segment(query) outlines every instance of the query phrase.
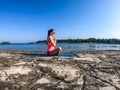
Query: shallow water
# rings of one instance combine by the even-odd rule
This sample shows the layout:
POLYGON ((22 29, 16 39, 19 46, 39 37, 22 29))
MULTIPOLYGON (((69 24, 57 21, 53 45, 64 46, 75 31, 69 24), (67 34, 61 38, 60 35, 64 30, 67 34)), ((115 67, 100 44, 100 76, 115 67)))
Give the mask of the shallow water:
MULTIPOLYGON (((59 46, 63 48, 63 50, 120 50, 120 45, 118 44, 81 44, 77 43, 73 44, 63 43, 65 44, 60 43, 58 45, 57 43, 57 48, 59 46)), ((46 50, 47 46, 46 44, 42 43, 40 44, 14 44, 4 45, 0 45, 0 49, 4 49, 15 50, 46 50)))

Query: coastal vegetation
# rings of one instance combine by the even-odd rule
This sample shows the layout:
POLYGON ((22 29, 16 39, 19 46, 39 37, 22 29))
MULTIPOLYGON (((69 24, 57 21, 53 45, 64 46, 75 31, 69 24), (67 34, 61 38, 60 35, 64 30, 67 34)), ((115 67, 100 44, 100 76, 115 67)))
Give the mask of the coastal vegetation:
MULTIPOLYGON (((89 38, 87 39, 60 39, 56 41, 59 43, 99 43, 112 44, 120 44, 120 39, 114 39, 116 38, 108 39, 99 39, 93 38, 89 38)), ((46 43, 46 40, 40 40, 38 41, 34 43, 46 43)))
POLYGON ((0 44, 10 44, 10 42, 4 41, 5 42, 1 42, 0 44))
MULTIPOLYGON (((105 39, 104 38, 102 39, 101 39, 97 38, 99 39, 93 38, 89 38, 87 39, 59 39, 58 38, 57 43, 97 43, 110 44, 120 44, 120 39, 113 38, 109 39, 105 39)), ((28 44, 32 44, 41 43, 45 43, 48 41, 44 40, 39 40, 35 42, 28 42, 28 44)), ((11 44, 11 43, 7 41, 2 41, 4 42, 0 42, 0 44, 11 44)))

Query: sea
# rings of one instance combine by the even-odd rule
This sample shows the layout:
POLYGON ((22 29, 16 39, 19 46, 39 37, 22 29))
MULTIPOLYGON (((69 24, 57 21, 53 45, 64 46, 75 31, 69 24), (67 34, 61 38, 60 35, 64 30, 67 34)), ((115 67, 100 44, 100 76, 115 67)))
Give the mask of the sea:
MULTIPOLYGON (((74 43, 58 43, 56 47, 62 47, 63 50, 120 50, 120 44, 88 44, 74 43)), ((44 43, 34 44, 30 43, 32 44, 24 43, 14 43, 10 44, 0 44, 0 49, 15 50, 46 50, 47 49, 47 45, 44 43)))

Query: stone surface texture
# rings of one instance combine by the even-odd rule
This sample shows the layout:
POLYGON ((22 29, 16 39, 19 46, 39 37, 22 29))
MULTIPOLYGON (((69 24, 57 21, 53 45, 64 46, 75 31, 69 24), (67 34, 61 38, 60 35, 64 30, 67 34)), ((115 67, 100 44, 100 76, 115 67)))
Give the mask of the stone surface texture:
POLYGON ((75 57, 63 57, 57 56, 43 57, 30 57, 25 55, 25 54, 32 53, 47 53, 44 51, 30 51, 10 50, 0 50, 0 90, 120 90, 120 51, 104 51, 106 50, 100 51, 64 51, 61 53, 75 53, 78 55, 75 57))

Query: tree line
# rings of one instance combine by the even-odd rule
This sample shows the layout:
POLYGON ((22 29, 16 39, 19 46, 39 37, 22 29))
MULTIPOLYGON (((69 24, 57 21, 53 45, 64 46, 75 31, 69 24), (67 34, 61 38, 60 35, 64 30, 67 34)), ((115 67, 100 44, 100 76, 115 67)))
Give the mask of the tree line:
MULTIPOLYGON (((108 39, 99 39, 93 38, 89 38, 87 39, 61 39, 56 41, 59 43, 99 43, 112 44, 120 44, 120 39, 114 39, 116 38, 108 39)), ((46 43, 48 41, 44 40, 40 40, 36 42, 34 43, 46 43)))
POLYGON ((4 41, 2 42, 0 42, 0 44, 10 44, 10 42, 4 41))

